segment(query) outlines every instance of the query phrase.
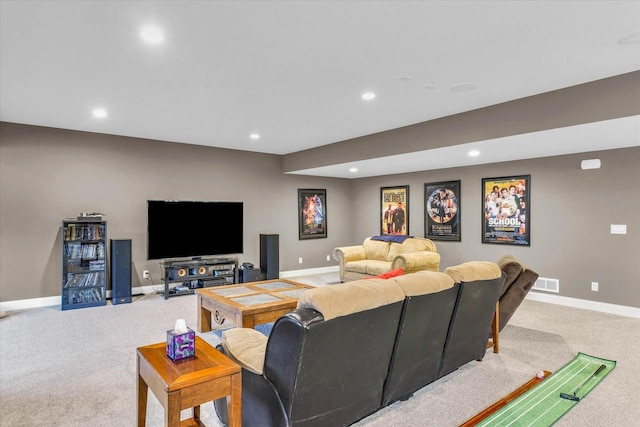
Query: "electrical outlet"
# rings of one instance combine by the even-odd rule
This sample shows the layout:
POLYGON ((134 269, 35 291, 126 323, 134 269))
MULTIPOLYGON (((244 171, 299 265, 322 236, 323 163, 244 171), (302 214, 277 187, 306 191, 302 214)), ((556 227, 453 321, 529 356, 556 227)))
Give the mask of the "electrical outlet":
POLYGON ((592 282, 591 285, 591 290, 595 292, 597 292, 599 287, 599 283, 597 282, 592 282))
POLYGON ((300 263, 298 264, 302 264, 303 260, 303 259, 304 258, 300 257, 298 262, 300 263))
POLYGON ((149 277, 149 270, 144 270, 143 273, 143 278, 145 278, 145 279, 149 277))
POLYGON ((326 260, 329 261, 330 261, 330 255, 327 255, 326 260))

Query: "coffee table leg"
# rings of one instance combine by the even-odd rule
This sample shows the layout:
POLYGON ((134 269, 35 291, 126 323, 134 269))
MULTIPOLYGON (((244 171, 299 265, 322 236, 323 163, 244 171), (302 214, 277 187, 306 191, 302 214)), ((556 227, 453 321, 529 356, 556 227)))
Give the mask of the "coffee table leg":
POLYGON ((248 316, 242 317, 241 313, 239 316, 238 314, 236 321, 236 326, 238 324, 242 324, 242 327, 251 329, 255 328, 256 324, 254 316, 248 316))
POLYGON ((198 315, 197 324, 197 328, 199 332, 208 332, 212 330, 211 323, 212 314, 211 311, 203 307, 202 300, 202 296, 198 295, 197 297, 198 315))
POLYGON ((137 366, 138 380, 136 385, 138 398, 137 403, 137 423, 138 427, 145 427, 146 423, 147 395, 148 397, 148 386, 140 374, 140 370, 139 366, 140 362, 140 356, 137 356, 137 366))
POLYGON ((242 378, 240 373, 231 375, 231 395, 227 397, 227 411, 229 415, 229 427, 241 427, 242 423, 242 378))

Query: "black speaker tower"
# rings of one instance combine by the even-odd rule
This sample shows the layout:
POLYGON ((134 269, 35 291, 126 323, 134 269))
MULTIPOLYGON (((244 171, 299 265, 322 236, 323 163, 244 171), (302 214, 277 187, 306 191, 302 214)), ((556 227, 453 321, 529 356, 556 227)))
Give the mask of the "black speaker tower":
POLYGON ((279 234, 260 234, 260 268, 263 276, 265 276, 267 280, 275 279, 279 278, 279 234))
POLYGON ((132 252, 131 248, 132 243, 132 239, 125 239, 117 240, 111 239, 111 276, 112 304, 132 303, 132 252))

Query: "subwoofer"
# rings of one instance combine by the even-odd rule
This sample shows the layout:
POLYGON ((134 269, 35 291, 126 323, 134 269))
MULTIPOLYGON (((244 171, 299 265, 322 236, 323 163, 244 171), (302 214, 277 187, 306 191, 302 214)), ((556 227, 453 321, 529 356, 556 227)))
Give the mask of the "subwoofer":
POLYGON ((266 280, 275 279, 279 278, 279 234, 260 234, 260 269, 262 273, 266 278, 266 280))
POLYGON ((132 239, 126 239, 116 240, 112 239, 110 242, 111 250, 111 276, 112 304, 132 303, 132 263, 131 252, 132 239))

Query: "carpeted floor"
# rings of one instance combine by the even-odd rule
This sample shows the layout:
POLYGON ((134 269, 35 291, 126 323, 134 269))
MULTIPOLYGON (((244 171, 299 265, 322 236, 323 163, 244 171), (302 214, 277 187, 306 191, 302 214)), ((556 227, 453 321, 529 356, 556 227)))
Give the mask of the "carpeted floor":
MULTIPOLYGON (((136 347, 165 340, 166 330, 172 328, 177 318, 183 318, 195 330, 196 320, 196 296, 181 296, 166 300, 156 294, 137 297, 129 304, 64 311, 58 306, 10 312, 0 320, 0 426, 134 426, 136 422, 136 347)), ((555 425, 560 426, 636 426, 640 413, 636 392, 637 379, 640 375, 640 320, 631 318, 525 300, 501 334, 501 354, 494 354, 489 350, 482 362, 472 362, 420 390, 409 400, 395 403, 356 423, 357 427, 457 426, 533 377, 538 370, 556 371, 581 352, 617 361, 616 369, 592 392, 555 425)), ((154 396, 149 394, 148 426, 162 426, 162 408, 154 396)), ((337 273, 293 278, 317 286, 337 282, 337 273)), ((202 405, 202 418, 207 426, 219 426, 212 404, 202 405)), ((218 335, 211 333, 197 334, 212 344, 218 344, 218 335)))

